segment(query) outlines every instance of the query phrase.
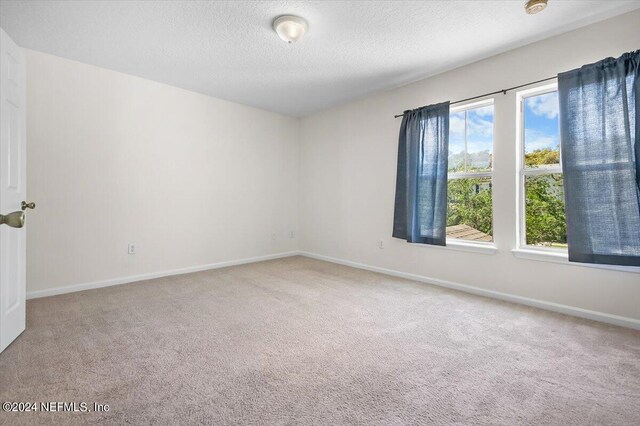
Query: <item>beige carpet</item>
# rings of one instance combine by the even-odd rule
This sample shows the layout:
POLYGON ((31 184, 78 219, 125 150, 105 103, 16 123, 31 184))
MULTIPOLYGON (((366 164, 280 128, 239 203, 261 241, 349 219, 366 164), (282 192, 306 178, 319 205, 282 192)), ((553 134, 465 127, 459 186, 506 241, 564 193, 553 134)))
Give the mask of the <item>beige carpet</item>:
POLYGON ((0 413, 0 422, 7 424, 40 423, 177 424, 461 424, 640 425, 640 336, 639 332, 433 287, 428 285, 299 257, 295 257, 29 301, 27 307, 27 329, 0 357, 0 401, 45 401, 101 403, 111 406, 107 413, 0 413))

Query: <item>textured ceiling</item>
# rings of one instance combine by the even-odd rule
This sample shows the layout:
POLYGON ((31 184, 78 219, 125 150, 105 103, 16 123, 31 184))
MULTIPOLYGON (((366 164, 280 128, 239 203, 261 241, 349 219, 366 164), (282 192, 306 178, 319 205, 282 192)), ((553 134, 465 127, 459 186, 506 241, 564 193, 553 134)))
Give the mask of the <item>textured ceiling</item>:
POLYGON ((537 15, 525 15, 522 0, 504 1, 258 1, 15 1, 1 0, 0 5, 0 25, 20 46, 135 75, 236 102, 299 117, 373 93, 409 82, 640 7, 640 1, 577 1, 549 0, 549 8, 537 15), (282 14, 298 14, 309 20, 309 31, 301 42, 291 45, 282 42, 271 28, 273 18, 282 14))

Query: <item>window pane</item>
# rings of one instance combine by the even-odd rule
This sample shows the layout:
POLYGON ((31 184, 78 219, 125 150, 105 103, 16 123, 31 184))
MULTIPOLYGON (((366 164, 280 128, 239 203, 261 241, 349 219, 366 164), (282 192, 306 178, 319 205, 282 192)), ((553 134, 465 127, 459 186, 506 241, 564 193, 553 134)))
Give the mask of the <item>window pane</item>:
POLYGON ((534 168, 556 166, 560 164, 559 130, 558 121, 558 102, 557 91, 545 94, 529 97, 524 100, 524 126, 525 130, 524 134, 525 168, 534 168))
POLYGON ((450 114, 449 155, 449 172, 461 172, 488 171, 492 170, 493 138, 493 121, 494 109, 493 105, 486 106, 450 114))
POLYGON ((526 242, 527 245, 567 248, 563 180, 563 175, 558 173, 538 176, 525 176, 525 183, 526 242))
POLYGON ((493 131, 493 105, 487 106, 467 111, 467 171, 490 171, 492 167, 493 131))
POLYGON ((449 151, 448 154, 448 168, 449 172, 464 172, 464 162, 465 156, 464 152, 465 146, 464 147, 465 129, 465 112, 458 112, 450 115, 449 151))
POLYGON ((447 238, 452 238, 488 242, 492 241, 492 185, 490 176, 485 178, 455 179, 448 179, 448 195, 447 238))

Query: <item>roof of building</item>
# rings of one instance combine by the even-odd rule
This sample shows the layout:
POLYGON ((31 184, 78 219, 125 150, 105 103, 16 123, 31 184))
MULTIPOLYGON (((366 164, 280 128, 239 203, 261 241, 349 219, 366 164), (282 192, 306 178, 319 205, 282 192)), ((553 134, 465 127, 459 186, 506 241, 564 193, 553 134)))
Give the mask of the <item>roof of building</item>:
POLYGON ((467 240, 488 242, 492 241, 492 236, 482 232, 465 224, 455 225, 446 227, 446 234, 447 238, 463 239, 467 240))

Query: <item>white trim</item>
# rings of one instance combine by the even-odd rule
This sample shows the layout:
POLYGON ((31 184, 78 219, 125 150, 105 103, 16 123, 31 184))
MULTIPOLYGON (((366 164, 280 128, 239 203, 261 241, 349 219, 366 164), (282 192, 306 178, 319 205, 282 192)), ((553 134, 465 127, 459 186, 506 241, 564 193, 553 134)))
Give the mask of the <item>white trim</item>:
POLYGON ((552 167, 554 171, 549 170, 552 168, 532 168, 528 169, 524 167, 525 147, 524 104, 525 99, 529 97, 541 95, 557 91, 557 81, 550 84, 542 84, 523 90, 516 92, 516 225, 516 246, 518 249, 526 247, 526 217, 525 194, 524 184, 526 176, 543 174, 558 173, 562 173, 561 165, 552 167))
POLYGON ((640 319, 620 316, 540 300, 481 288, 439 279, 387 269, 308 252, 300 251, 300 255, 307 257, 388 275, 412 280, 482 296, 530 306, 545 310, 556 312, 568 315, 625 327, 640 330, 640 319))
POLYGON ((519 172, 525 177, 530 176, 538 176, 552 174, 563 174, 562 168, 554 165, 549 166, 542 166, 537 168, 533 168, 523 169, 519 172))
POLYGON ((447 238, 445 247, 431 245, 419 244, 419 246, 428 247, 436 247, 449 248, 453 250, 478 253, 483 254, 487 254, 491 255, 496 254, 498 250, 493 243, 485 242, 479 242, 465 241, 461 239, 457 239, 447 238))
POLYGON ((473 102, 461 103, 450 107, 450 113, 456 113, 467 110, 472 109, 476 109, 485 106, 494 105, 494 101, 495 95, 488 95, 485 99, 473 102))
MULTIPOLYGON (((111 286, 164 277, 251 263, 300 255, 307 257, 348 266, 356 268, 426 283, 478 295, 525 305, 556 312, 611 324, 640 330, 640 320, 573 307, 476 287, 444 280, 382 268, 304 251, 291 251, 275 254, 221 262, 212 264, 190 267, 94 282, 78 284, 50 289, 27 292, 27 299, 31 299, 111 286)), ((602 267, 607 265, 574 264, 579 266, 602 267)), ((527 250, 513 250, 515 256, 527 250)), ((547 259, 550 257, 547 253, 543 253, 547 259)), ((533 251, 536 256, 542 253, 533 251)), ((612 266, 606 269, 619 268, 612 266)), ((567 265, 573 264, 567 261, 567 265)))
POLYGON ((558 84, 557 80, 552 83, 543 83, 539 85, 534 86, 530 86, 530 88, 518 91, 517 96, 521 98, 526 98, 545 94, 553 92, 558 90, 558 84))
POLYGON ((142 274, 131 276, 91 282, 76 284, 48 289, 32 291, 26 293, 26 299, 31 299, 69 293, 130 283, 146 280, 170 276, 190 273, 221 268, 288 257, 299 255, 299 251, 290 251, 281 253, 227 261, 210 264, 176 269, 158 272, 142 274))
POLYGON ((596 264, 587 263, 571 262, 568 259, 568 254, 566 250, 558 250, 539 248, 532 248, 528 245, 527 248, 523 248, 513 249, 512 252, 515 257, 529 260, 550 262, 573 266, 588 267, 592 268, 612 270, 624 272, 636 273, 640 273, 640 267, 616 265, 596 264))
MULTIPOLYGON (((442 248, 449 248, 453 250, 485 254, 497 254, 497 249, 493 242, 480 242, 461 239, 447 238, 445 247, 440 246, 419 244, 420 246, 442 248)), ((466 112, 475 109, 487 106, 492 106, 494 115, 492 122, 492 134, 495 135, 495 99, 493 95, 489 95, 491 97, 478 101, 455 106, 450 108, 450 113, 456 113, 465 112, 465 146, 464 150, 465 154, 465 170, 467 166, 467 125, 466 112)), ((491 186, 493 183, 493 176, 494 172, 492 166, 492 170, 469 172, 461 172, 447 173, 447 180, 458 179, 476 179, 489 178, 491 186)), ((494 201, 492 194, 492 228, 495 228, 494 201)), ((492 156, 494 151, 494 140, 492 137, 492 156)))
POLYGON ((493 171, 480 171, 478 172, 460 172, 452 173, 448 174, 448 180, 455 179, 463 179, 486 178, 493 178, 493 171))

